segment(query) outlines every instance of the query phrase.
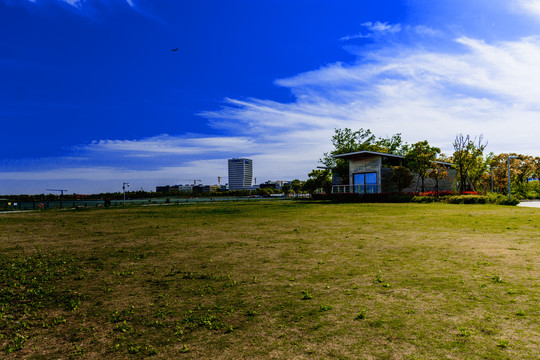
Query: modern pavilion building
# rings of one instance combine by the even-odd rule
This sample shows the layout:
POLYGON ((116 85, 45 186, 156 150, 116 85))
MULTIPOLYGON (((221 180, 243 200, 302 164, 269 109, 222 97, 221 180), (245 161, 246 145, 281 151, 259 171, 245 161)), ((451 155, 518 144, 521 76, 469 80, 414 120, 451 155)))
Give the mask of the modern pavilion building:
MULTIPOLYGON (((392 180, 393 166, 406 166, 406 161, 404 157, 399 155, 369 151, 360 151, 350 153, 335 155, 332 157, 348 160, 349 164, 349 177, 347 185, 341 185, 333 184, 332 193, 357 193, 361 194, 388 193, 397 192, 397 188, 392 180)), ((439 191, 451 191, 455 189, 456 171, 453 163, 438 161, 434 162, 445 167, 449 174, 445 178, 440 180, 439 187, 439 191)), ((414 179, 411 187, 403 190, 405 193, 416 192, 420 192, 420 187, 419 176, 413 172, 414 179)), ((435 184, 427 178, 425 185, 428 191, 435 190, 435 184)))

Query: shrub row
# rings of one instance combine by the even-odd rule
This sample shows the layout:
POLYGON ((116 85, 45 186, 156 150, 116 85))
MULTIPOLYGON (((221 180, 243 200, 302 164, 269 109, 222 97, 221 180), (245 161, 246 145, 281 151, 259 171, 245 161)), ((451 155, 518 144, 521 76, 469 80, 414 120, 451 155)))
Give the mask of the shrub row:
POLYGON ((453 195, 449 196, 446 196, 444 199, 445 202, 452 204, 484 204, 488 203, 488 198, 487 196, 479 195, 453 195))
POLYGON ((405 203, 409 202, 422 203, 445 202, 452 204, 489 204, 512 205, 517 205, 520 201, 515 198, 509 200, 504 195, 498 194, 479 195, 475 194, 459 194, 442 196, 438 198, 432 194, 426 195, 422 194, 403 194, 389 193, 367 194, 362 195, 355 193, 341 193, 337 194, 314 194, 313 198, 317 200, 330 200, 341 203, 405 203))

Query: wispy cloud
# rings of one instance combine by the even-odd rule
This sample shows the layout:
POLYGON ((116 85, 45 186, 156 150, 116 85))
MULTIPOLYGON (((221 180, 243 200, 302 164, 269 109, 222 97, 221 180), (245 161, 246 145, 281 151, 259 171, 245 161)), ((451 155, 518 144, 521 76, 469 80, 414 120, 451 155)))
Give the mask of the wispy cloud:
POLYGON ((126 4, 132 8, 138 10, 134 0, 0 0, 0 2, 6 3, 7 5, 20 6, 24 6, 30 4, 33 6, 48 2, 53 3, 67 4, 79 10, 82 10, 87 7, 92 8, 93 5, 100 4, 105 4, 109 5, 117 3, 122 3, 126 4))
POLYGON ((365 27, 369 30, 373 32, 380 32, 385 33, 383 32, 393 33, 400 32, 401 30, 401 25, 399 24, 389 24, 386 22, 382 23, 382 22, 377 21, 375 22, 366 22, 361 25, 365 27))
POLYGON ((377 22, 365 22, 360 25, 368 30, 367 34, 362 32, 355 34, 351 35, 347 35, 340 38, 340 41, 347 41, 357 39, 364 39, 378 37, 388 34, 394 34, 399 32, 403 29, 400 24, 389 24, 386 22, 375 21, 377 22))
POLYGON ((61 0, 64 2, 72 6, 79 8, 81 6, 82 2, 81 0, 61 0))
POLYGON ((372 36, 371 34, 367 34, 360 33, 352 35, 347 35, 340 38, 341 41, 347 41, 356 39, 367 38, 371 38, 372 36))
POLYGON ((220 152, 229 152, 248 151, 253 149, 253 141, 247 138, 237 137, 197 137, 186 135, 181 137, 177 137, 166 135, 136 140, 103 140, 95 141, 88 145, 78 148, 81 150, 96 152, 116 153, 125 156, 161 156, 164 154, 187 155, 200 154, 198 155, 220 152))
POLYGON ((517 0, 517 4, 527 11, 530 12, 536 16, 540 16, 540 0, 517 0))
MULTIPOLYGON (((540 82, 540 70, 536 65, 540 59, 540 42, 535 38, 526 38, 512 42, 486 43, 480 40, 463 37, 455 41, 464 47, 460 53, 431 52, 420 49, 385 49, 369 54, 367 62, 350 65, 338 63, 320 69, 277 81, 279 85, 288 87, 297 98, 295 102, 288 104, 256 99, 242 101, 228 100, 231 105, 217 112, 207 112, 203 114, 219 124, 241 123, 244 128, 259 133, 261 129, 270 130, 278 137, 293 129, 306 140, 315 140, 312 131, 319 131, 320 154, 329 138, 326 130, 337 127, 370 128, 380 135, 389 135, 401 131, 409 141, 428 139, 448 152, 455 133, 484 134, 489 139, 491 151, 518 151, 530 153, 540 153, 534 134, 540 130, 540 122, 536 121, 540 108, 537 103, 540 87, 532 85, 540 82), (510 121, 515 129, 526 128, 528 132, 508 131, 510 121)), ((294 154, 311 151, 306 147, 298 146, 294 154)))

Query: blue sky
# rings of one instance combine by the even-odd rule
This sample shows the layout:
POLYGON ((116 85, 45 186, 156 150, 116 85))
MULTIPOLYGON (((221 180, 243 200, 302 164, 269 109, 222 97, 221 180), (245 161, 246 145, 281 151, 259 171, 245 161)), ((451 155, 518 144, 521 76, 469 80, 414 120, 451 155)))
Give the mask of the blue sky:
POLYGON ((484 135, 489 143, 487 151, 540 155, 537 138, 540 131, 540 0, 449 1, 397 0, 360 1, 274 0, 247 1, 171 0, 0 0, 0 119, 3 133, 0 151, 0 194, 42 193, 51 188, 68 189, 71 194, 121 190, 122 181, 129 181, 132 189, 153 190, 156 185, 186 183, 195 178, 209 184, 217 183, 217 176, 227 177, 227 158, 244 156, 254 159, 254 173, 258 183, 269 179, 280 180, 305 179, 323 153, 331 149, 330 139, 334 128, 369 128, 380 137, 400 133, 410 143, 426 139, 451 154, 451 144, 456 134, 484 135))

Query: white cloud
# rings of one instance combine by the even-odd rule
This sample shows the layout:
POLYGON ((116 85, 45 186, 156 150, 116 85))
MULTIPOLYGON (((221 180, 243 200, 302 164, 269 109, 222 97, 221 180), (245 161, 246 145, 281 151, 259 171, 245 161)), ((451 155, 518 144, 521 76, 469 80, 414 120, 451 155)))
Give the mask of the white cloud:
POLYGON ((161 156, 164 154, 187 155, 200 154, 206 154, 227 151, 245 151, 253 147, 253 141, 247 138, 237 137, 191 137, 185 136, 181 137, 177 137, 166 135, 159 136, 137 140, 99 140, 81 148, 88 151, 97 151, 111 153, 120 153, 126 156, 137 156, 144 155, 161 156))
POLYGON ((540 149, 535 136, 540 130, 538 99, 540 95, 540 69, 537 65, 540 60, 540 41, 535 38, 525 38, 518 41, 489 44, 479 40, 464 37, 456 40, 465 49, 460 53, 427 52, 421 49, 403 50, 389 49, 369 54, 368 61, 350 65, 338 63, 286 79, 278 80, 277 84, 288 87, 298 99, 289 105, 255 98, 245 101, 229 100, 231 105, 217 112, 207 112, 203 114, 218 124, 226 124, 255 133, 271 132, 274 138, 286 137, 289 132, 296 131, 296 147, 290 157, 294 161, 299 154, 309 154, 317 158, 325 151, 333 128, 371 128, 377 135, 388 136, 400 131, 409 142, 427 139, 450 153, 453 139, 457 133, 484 134, 490 143, 488 150, 497 152, 515 151, 540 155, 540 149), (317 151, 313 153, 313 143, 318 143, 317 151))
POLYGON ((519 6, 521 6, 525 11, 530 12, 536 16, 540 16, 540 0, 518 0, 517 2, 519 6))
POLYGON ((61 0, 68 4, 75 7, 80 7, 82 3, 82 0, 61 0))
POLYGON ((340 41, 347 41, 357 39, 363 39, 376 37, 387 34, 394 34, 400 32, 402 29, 400 24, 389 24, 385 22, 384 23, 378 21, 374 22, 365 22, 360 25, 366 28, 371 32, 366 34, 362 33, 355 34, 351 35, 347 35, 340 38, 340 41))
POLYGON ((383 22, 376 21, 375 23, 369 22, 362 23, 361 25, 367 28, 371 31, 376 32, 386 32, 393 33, 400 32, 401 30, 401 25, 399 24, 388 24, 387 22, 381 23, 383 22))
POLYGON ((370 34, 365 34, 359 33, 357 34, 351 35, 347 35, 340 38, 340 41, 346 41, 363 38, 370 38, 373 36, 370 34))

